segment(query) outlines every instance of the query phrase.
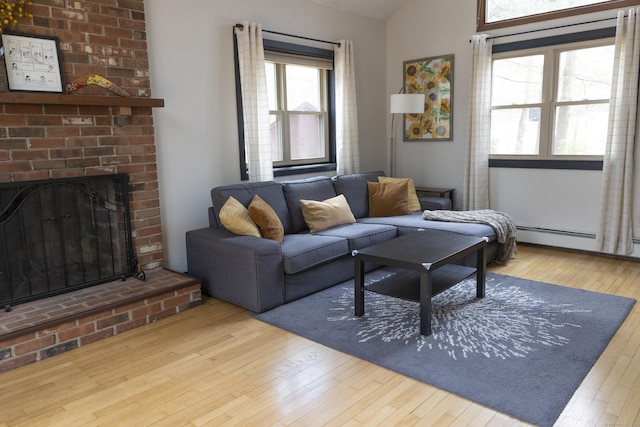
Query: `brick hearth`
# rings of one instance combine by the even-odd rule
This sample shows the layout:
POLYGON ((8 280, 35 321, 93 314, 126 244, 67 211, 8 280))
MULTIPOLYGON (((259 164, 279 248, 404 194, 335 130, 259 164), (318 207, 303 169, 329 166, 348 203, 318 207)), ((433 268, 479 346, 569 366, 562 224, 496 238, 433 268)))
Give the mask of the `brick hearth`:
POLYGON ((201 285, 199 280, 186 275, 159 268, 146 272, 146 282, 133 278, 112 282, 16 306, 10 312, 0 311, 0 373, 53 356, 161 319, 201 304, 201 285))

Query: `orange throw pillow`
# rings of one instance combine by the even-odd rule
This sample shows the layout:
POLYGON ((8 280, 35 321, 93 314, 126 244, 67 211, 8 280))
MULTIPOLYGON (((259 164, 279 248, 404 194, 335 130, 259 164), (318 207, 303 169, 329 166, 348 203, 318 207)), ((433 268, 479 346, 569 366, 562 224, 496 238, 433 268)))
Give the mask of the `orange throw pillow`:
POLYGON ((401 215, 406 215, 411 212, 408 206, 408 181, 382 183, 378 182, 367 182, 369 201, 369 216, 374 217, 381 217, 401 215))
POLYGON ((280 243, 282 243, 284 235, 284 228, 279 218, 273 209, 261 198, 257 195, 254 195, 249 205, 248 209, 250 217, 257 225, 263 238, 274 240, 280 243))
POLYGON ((382 176, 378 176, 378 181, 382 183, 395 182, 406 181, 408 184, 408 206, 410 211, 412 212, 421 210, 421 206, 417 195, 414 180, 411 178, 398 178, 382 176))

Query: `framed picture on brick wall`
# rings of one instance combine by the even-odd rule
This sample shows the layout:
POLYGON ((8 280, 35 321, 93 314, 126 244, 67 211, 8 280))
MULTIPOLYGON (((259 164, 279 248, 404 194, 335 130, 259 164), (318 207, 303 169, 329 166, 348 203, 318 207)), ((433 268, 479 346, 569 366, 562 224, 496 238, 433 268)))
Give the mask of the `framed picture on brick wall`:
POLYGON ((49 36, 14 33, 2 33, 1 39, 9 91, 47 92, 65 93, 64 75, 58 38, 49 36))

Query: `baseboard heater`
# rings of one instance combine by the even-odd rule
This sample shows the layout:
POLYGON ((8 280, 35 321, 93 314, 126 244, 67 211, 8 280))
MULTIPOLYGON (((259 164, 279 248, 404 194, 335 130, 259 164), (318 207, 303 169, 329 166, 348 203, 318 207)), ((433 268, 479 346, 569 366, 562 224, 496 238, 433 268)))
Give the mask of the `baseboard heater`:
MULTIPOLYGON (((536 227, 520 226, 516 226, 516 230, 549 234, 562 235, 572 237, 585 238, 595 240, 597 236, 593 233, 589 233, 570 231, 536 227)), ((633 244, 640 244, 640 239, 633 238, 633 244)))

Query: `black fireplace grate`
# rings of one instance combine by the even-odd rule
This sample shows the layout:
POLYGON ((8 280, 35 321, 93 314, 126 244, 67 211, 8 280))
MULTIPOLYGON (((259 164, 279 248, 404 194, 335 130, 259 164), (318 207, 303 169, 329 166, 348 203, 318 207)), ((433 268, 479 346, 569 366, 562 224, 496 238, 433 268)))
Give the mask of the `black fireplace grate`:
POLYGON ((127 174, 102 175, 0 184, 0 304, 5 308, 22 303, 131 276, 136 268, 137 262, 133 252, 129 202, 129 183, 127 174))

